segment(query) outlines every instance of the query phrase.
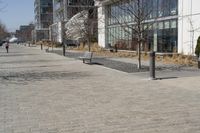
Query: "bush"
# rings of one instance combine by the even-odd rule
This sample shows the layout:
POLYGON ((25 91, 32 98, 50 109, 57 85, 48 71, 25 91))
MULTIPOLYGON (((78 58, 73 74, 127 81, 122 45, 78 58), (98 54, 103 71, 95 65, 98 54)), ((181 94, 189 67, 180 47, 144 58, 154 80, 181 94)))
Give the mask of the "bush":
POLYGON ((195 53, 197 56, 198 58, 200 55, 200 35, 197 41, 197 44, 195 49, 195 53))

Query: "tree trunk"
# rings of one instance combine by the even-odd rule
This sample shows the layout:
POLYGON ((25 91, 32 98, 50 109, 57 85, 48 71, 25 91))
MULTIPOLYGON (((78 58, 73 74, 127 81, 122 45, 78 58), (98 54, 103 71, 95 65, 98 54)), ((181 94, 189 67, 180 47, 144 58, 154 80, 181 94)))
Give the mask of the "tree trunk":
POLYGON ((53 50, 53 42, 52 44, 52 52, 53 50))
POLYGON ((141 4, 142 4, 141 0, 137 0, 137 8, 138 6, 137 14, 138 18, 137 21, 138 35, 138 69, 141 69, 141 46, 142 32, 142 20, 141 16, 142 18, 141 4))
POLYGON ((89 50, 89 53, 91 51, 90 40, 88 37, 87 42, 89 50))

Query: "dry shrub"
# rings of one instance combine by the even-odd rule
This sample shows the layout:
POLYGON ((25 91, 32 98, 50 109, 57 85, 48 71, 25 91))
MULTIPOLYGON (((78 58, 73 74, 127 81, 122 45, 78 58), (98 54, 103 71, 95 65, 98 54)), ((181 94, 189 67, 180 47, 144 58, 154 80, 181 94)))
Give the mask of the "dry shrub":
POLYGON ((38 41, 37 43, 36 41, 36 45, 40 45, 44 43, 42 41, 38 41))
POLYGON ((141 54, 141 58, 146 61, 147 60, 149 60, 149 56, 147 52, 145 52, 141 54))
POLYGON ((102 48, 97 44, 99 43, 92 43, 91 46, 91 51, 98 52, 98 51, 102 51, 102 48))
POLYGON ((171 56, 164 56, 163 61, 165 63, 170 63, 182 65, 191 66, 195 66, 196 65, 196 61, 194 61, 192 56, 179 54, 174 54, 171 56))
POLYGON ((95 54, 96 55, 104 56, 109 57, 116 57, 131 58, 136 57, 136 53, 134 52, 125 51, 111 52, 108 50, 99 50, 101 51, 96 51, 95 54))
MULTIPOLYGON (((84 50, 84 43, 80 43, 80 45, 81 46, 77 47, 78 50, 84 50)), ((76 49, 77 48, 75 48, 75 49, 76 49)))
POLYGON ((61 47, 61 43, 57 42, 55 42, 47 40, 44 40, 36 42, 36 45, 41 45, 42 44, 44 46, 53 47, 51 46, 56 47, 61 47))
POLYGON ((42 45, 40 44, 47 46, 48 45, 50 45, 48 44, 52 42, 48 40, 44 40, 36 42, 36 45, 42 45))
POLYGON ((68 47, 68 49, 81 51, 85 51, 85 48, 84 43, 81 42, 79 46, 75 47, 68 47))
MULTIPOLYGON (((85 44, 81 42, 79 46, 74 48, 73 46, 72 49, 73 50, 78 50, 83 51, 87 51, 89 48, 86 42, 85 44)), ((96 52, 100 51, 103 49, 97 44, 99 43, 91 43, 90 45, 91 51, 96 52)))
MULTIPOLYGON (((136 57, 136 52, 132 51, 121 51, 121 50, 117 52, 110 52, 110 51, 108 48, 107 50, 103 48, 102 48, 97 44, 99 43, 91 43, 91 47, 90 47, 92 52, 95 52, 95 55, 99 56, 114 57, 118 57, 131 58, 136 57)), ((72 48, 72 50, 88 51, 88 49, 89 49, 87 44, 80 43, 79 47, 75 48, 72 48)), ((143 57, 146 58, 146 57, 147 56, 143 57)))

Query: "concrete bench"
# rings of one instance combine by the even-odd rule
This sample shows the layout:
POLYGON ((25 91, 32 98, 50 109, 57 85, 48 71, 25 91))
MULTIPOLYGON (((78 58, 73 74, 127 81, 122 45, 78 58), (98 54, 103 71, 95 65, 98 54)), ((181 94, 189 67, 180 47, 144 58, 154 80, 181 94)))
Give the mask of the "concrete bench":
POLYGON ((85 52, 83 56, 79 57, 79 58, 83 60, 83 63, 85 63, 85 60, 89 60, 91 64, 93 53, 94 52, 85 52))

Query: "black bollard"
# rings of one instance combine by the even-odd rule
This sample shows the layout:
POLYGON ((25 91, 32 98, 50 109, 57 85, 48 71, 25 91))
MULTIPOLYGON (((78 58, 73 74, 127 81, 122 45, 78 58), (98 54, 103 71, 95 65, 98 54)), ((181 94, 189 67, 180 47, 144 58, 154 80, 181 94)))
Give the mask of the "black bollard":
POLYGON ((63 43, 63 56, 65 56, 65 51, 66 53, 65 49, 65 45, 63 43))
POLYGON ((116 43, 115 46, 115 52, 118 52, 118 48, 116 43))
POLYGON ((149 66, 150 74, 150 80, 155 80, 156 79, 155 76, 155 52, 153 51, 151 51, 149 55, 150 57, 150 68, 149 66))
POLYGON ((41 43, 41 50, 43 50, 43 45, 41 43))
POLYGON ((200 69, 200 56, 198 59, 198 69, 200 69))

